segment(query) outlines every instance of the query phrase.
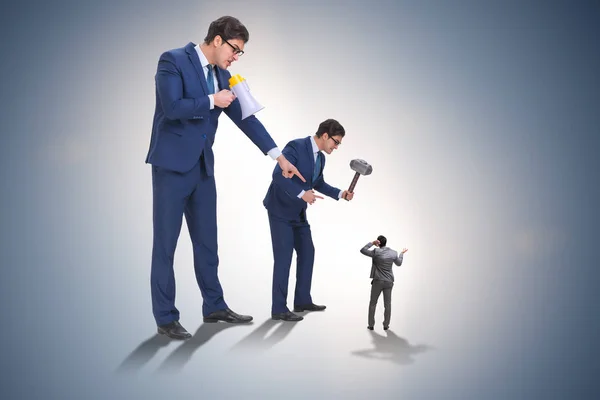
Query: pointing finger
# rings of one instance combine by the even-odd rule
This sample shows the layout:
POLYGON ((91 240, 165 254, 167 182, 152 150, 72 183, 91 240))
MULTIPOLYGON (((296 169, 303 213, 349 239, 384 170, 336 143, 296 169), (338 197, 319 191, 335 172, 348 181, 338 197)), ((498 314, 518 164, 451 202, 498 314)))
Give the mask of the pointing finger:
POLYGON ((304 182, 306 182, 306 180, 297 169, 297 168, 293 167, 295 168, 292 171, 292 173, 296 175, 304 182))

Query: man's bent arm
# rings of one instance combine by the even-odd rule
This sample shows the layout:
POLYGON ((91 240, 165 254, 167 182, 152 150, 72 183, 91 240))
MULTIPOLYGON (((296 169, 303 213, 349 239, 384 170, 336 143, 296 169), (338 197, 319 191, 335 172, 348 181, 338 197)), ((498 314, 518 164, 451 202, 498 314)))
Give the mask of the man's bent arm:
POLYGON ((368 242, 360 251, 362 254, 370 257, 374 257, 374 250, 369 250, 373 245, 373 243, 372 242, 368 242))

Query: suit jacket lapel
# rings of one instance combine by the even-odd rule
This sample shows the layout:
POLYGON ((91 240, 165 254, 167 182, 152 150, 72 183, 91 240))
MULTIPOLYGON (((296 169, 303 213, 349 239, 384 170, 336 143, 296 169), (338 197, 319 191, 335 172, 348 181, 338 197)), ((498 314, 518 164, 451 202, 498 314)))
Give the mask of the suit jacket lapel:
POLYGON ((306 140, 306 149, 309 155, 309 159, 311 164, 311 170, 310 168, 311 174, 311 184, 312 182, 312 178, 314 174, 315 163, 314 154, 311 140, 309 135, 306 140))
POLYGON ((229 89, 229 86, 227 81, 224 85, 223 79, 222 72, 220 68, 216 66, 215 65, 215 69, 218 85, 218 90, 229 89))
POLYGON ((198 55, 196 51, 194 43, 190 42, 185 48, 187 54, 191 62, 194 66, 197 72, 203 89, 206 95, 208 93, 208 87, 206 82, 206 78, 198 55))

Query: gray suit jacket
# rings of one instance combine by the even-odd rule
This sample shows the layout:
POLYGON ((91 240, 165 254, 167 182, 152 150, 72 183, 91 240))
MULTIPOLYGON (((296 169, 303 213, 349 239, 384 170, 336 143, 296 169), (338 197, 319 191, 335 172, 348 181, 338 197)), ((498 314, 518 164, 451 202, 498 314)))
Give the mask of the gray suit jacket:
POLYGON ((401 266, 403 259, 403 254, 396 251, 386 246, 369 250, 374 245, 369 241, 360 251, 361 253, 372 258, 372 265, 370 278, 383 281, 394 282, 393 265, 401 266))

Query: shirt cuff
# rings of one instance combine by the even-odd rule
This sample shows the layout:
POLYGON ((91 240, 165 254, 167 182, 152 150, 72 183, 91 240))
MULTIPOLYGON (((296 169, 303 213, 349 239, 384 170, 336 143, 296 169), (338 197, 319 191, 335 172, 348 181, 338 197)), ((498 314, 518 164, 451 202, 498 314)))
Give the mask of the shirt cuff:
POLYGON ((341 199, 343 194, 343 190, 340 190, 338 196, 339 199, 341 199))
POLYGON ((277 147, 275 147, 267 152, 268 155, 274 160, 278 158, 282 153, 281 152, 277 147))
POLYGON ((303 189, 297 197, 300 198, 302 198, 303 194, 304 196, 305 191, 303 189))
POLYGON ((214 108, 214 97, 211 93, 209 96, 208 94, 210 105, 210 110, 213 110, 214 108))

